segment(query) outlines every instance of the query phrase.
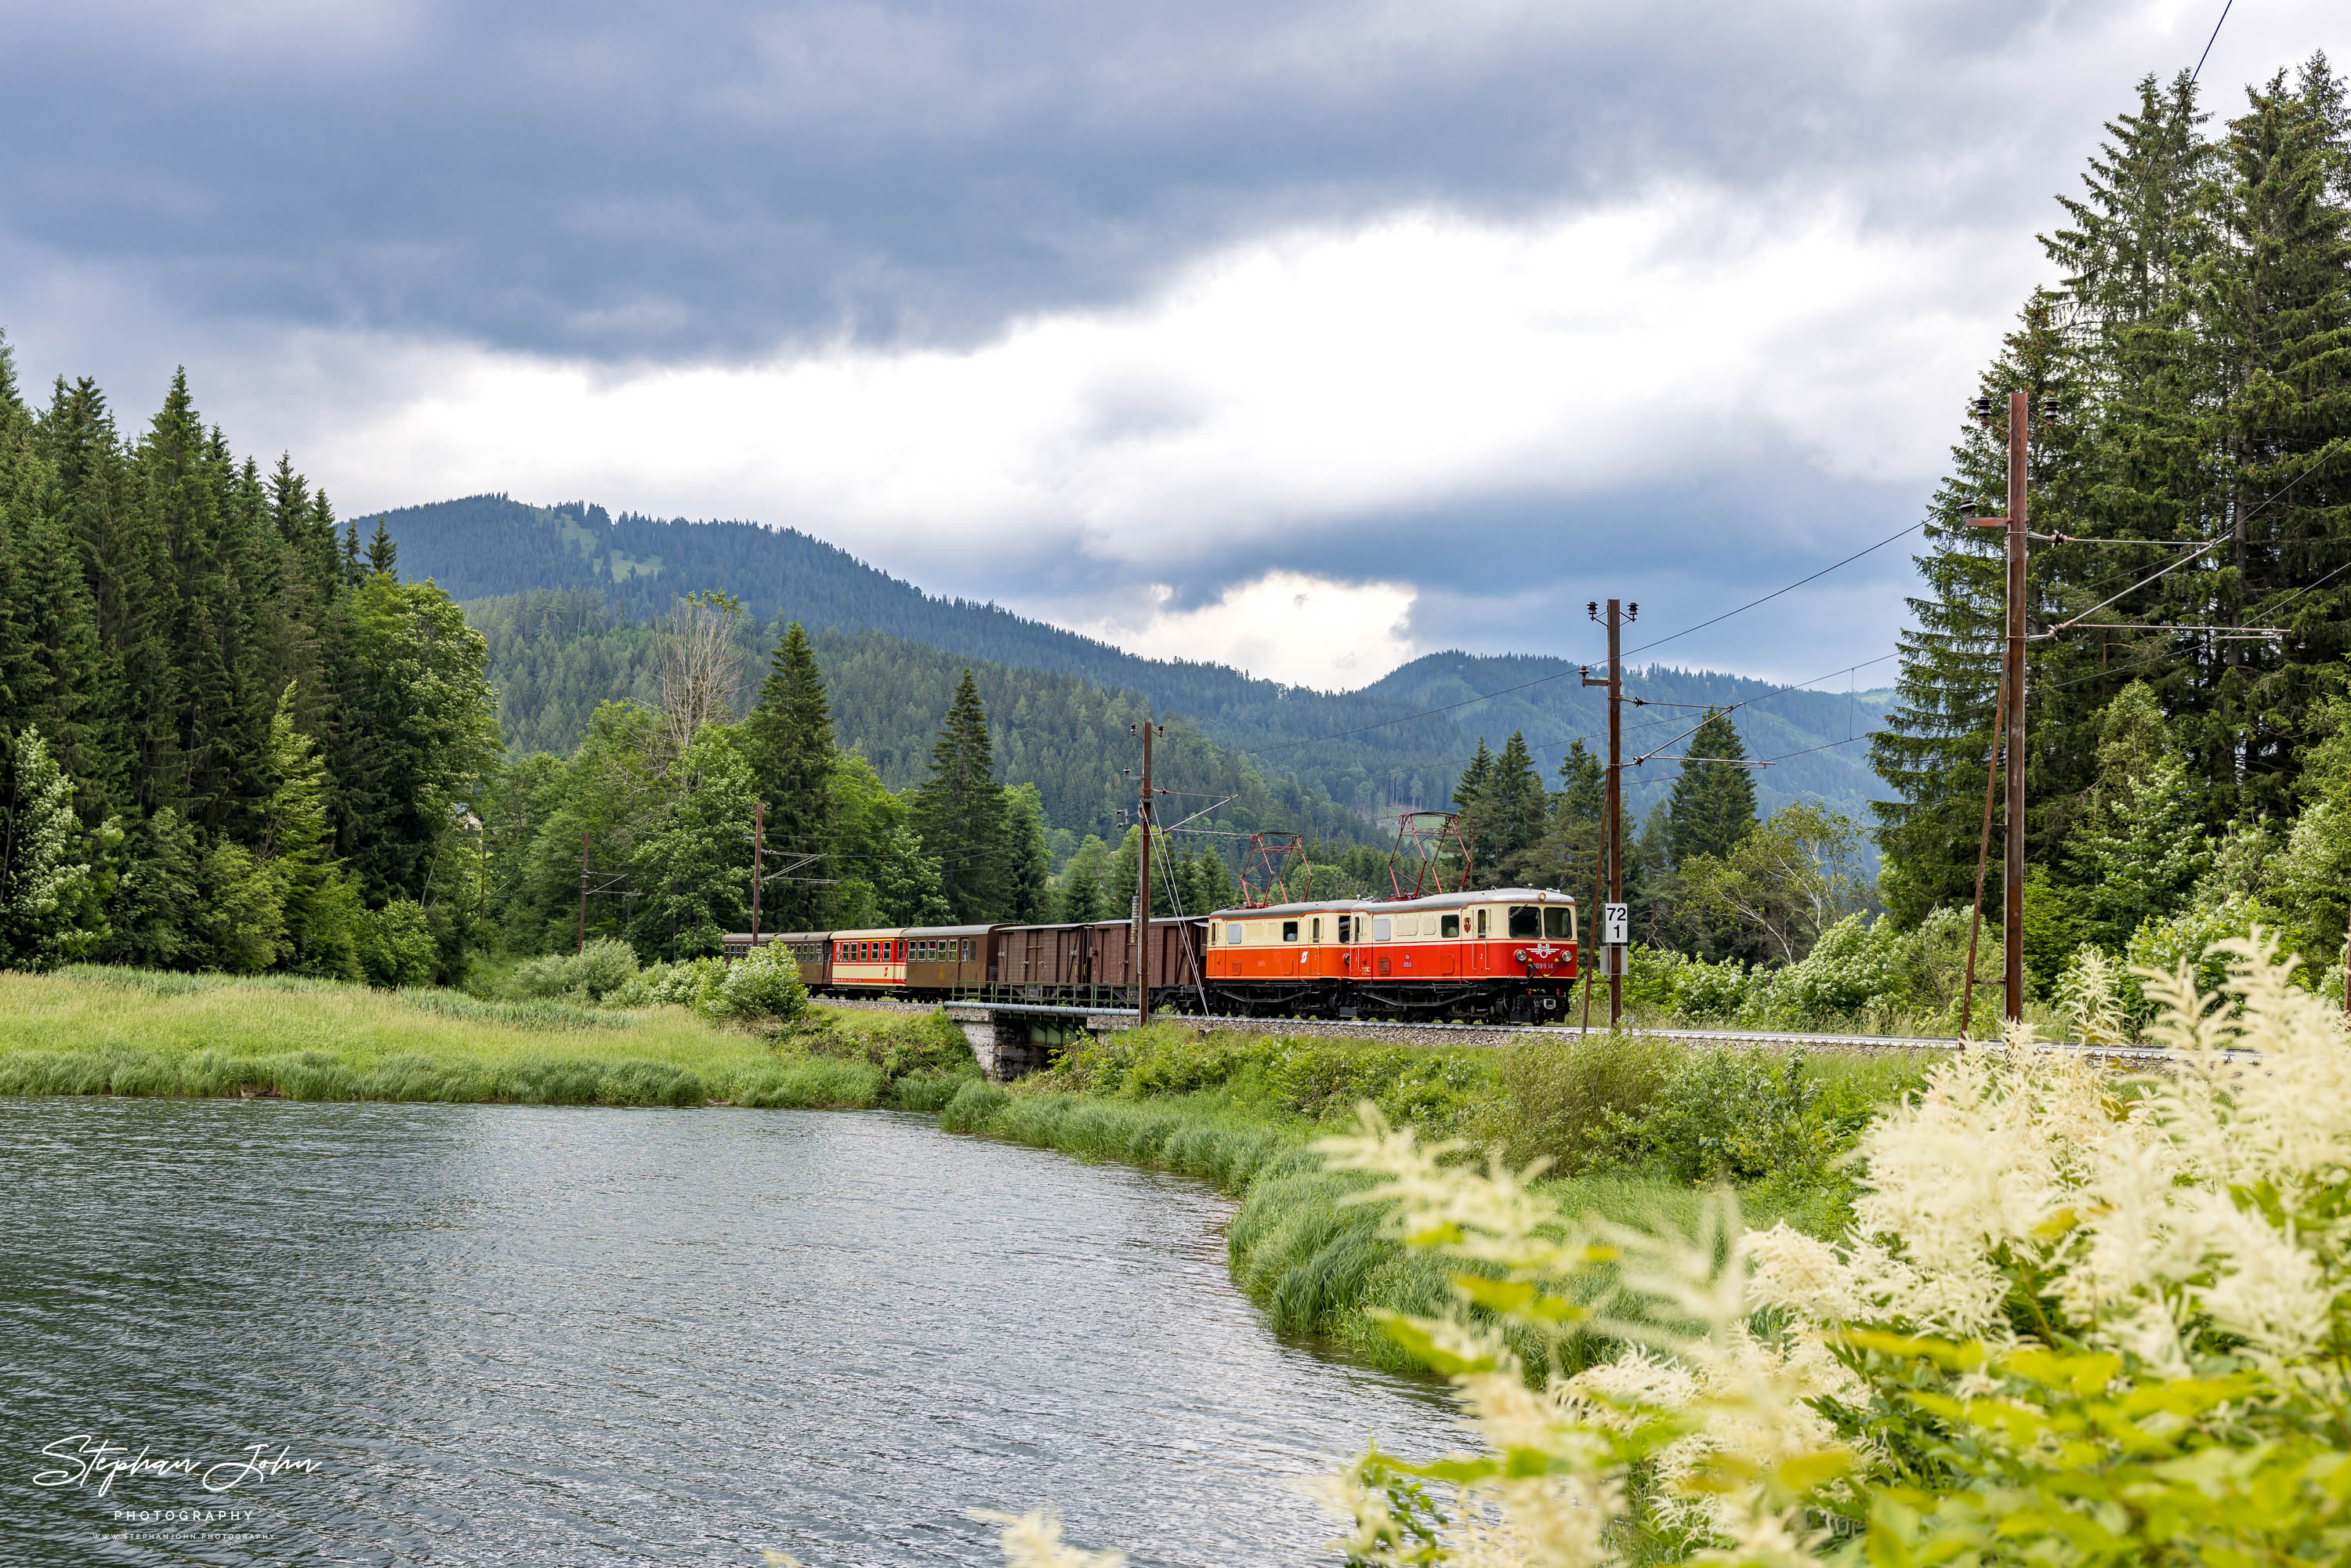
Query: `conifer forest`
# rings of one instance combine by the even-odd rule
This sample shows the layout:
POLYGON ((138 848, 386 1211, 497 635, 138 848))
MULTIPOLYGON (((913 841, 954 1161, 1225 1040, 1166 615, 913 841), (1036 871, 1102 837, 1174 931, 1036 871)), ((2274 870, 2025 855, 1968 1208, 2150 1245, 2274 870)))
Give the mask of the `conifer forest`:
MULTIPOLYGON (((647 962, 705 956, 749 921, 753 815, 761 813, 767 928, 1111 917, 1129 910, 1136 854, 1129 729, 1156 709, 1166 821, 1195 816, 1154 904, 1202 912, 1236 899, 1249 831, 1302 831, 1318 892, 1384 892, 1395 804, 1455 808, 1477 880, 1597 892, 1604 785, 1596 725, 1559 750, 1531 718, 1439 768, 1444 737, 1404 698, 1285 694, 1213 665, 1155 664, 985 606, 934 601, 798 533, 781 542, 801 565, 778 580, 760 531, 476 499, 345 520, 293 464, 237 454, 182 373, 151 417, 131 418, 86 378, 32 392, 0 349, 0 963, 291 972, 399 985, 463 982, 471 966, 618 938, 647 962), (1352 720, 1389 726, 1404 768, 1380 772, 1375 741, 1335 741, 1352 720), (524 513, 540 531, 528 549, 489 549, 477 532, 524 513)), ((2036 998, 2253 929, 2284 933, 2306 984, 2340 983, 2351 877, 2351 120, 2341 79, 2321 56, 2218 109, 2189 78, 2143 80, 2042 236, 2049 270, 1972 392, 2032 402, 2025 950, 2036 998)), ((1969 413, 1927 514, 1898 680, 1863 727, 1877 784, 1866 804, 1740 767, 1772 711, 1751 693, 1699 708, 1676 768, 1635 803, 1625 880, 1654 997, 1681 1016, 1947 1014, 1955 1002, 1954 942, 1975 895, 2005 607, 2001 538, 1965 520, 1998 509, 2006 484, 2005 423, 1969 413)), ((1819 746, 1765 745, 1806 758, 1838 747, 1850 714, 1818 712, 1819 746)), ((2001 855, 1993 841, 1984 891, 1996 943, 2001 855)))

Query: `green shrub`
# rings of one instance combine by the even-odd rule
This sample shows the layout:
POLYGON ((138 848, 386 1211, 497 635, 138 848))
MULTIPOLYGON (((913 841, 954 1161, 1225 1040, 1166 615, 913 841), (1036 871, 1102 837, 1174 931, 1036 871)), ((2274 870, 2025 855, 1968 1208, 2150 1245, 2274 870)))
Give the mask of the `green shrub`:
POLYGON ((635 953, 626 942, 612 938, 598 938, 575 954, 549 955, 525 961, 515 968, 508 984, 519 997, 543 998, 567 998, 596 1004, 629 1005, 622 997, 640 977, 635 953))
POLYGON ((1267 1113, 1319 1120, 1343 1119, 1366 1100, 1437 1134, 1471 1134, 1491 1119, 1497 1094, 1493 1052, 1476 1047, 1408 1047, 1345 1040, 1188 1033, 1178 1024, 1165 1023, 1071 1044, 1037 1087, 1134 1100, 1214 1092, 1267 1113))
POLYGON ((393 900, 378 910, 361 910, 355 916, 353 932, 356 954, 366 982, 380 988, 392 989, 426 985, 434 979, 439 953, 424 910, 413 901, 393 900))
POLYGON ((1677 1043, 1628 1034, 1608 1034, 1558 1040, 1538 1039, 1512 1046, 1501 1052, 1503 1143, 1510 1158, 1518 1165, 1542 1156, 1557 1174, 1569 1175, 1621 1162, 1618 1127, 1637 1120, 1689 1051, 1677 1043))
POLYGON ((1612 1142, 1625 1166, 1648 1168, 1687 1184, 1729 1180, 1743 1182, 1822 1170, 1837 1149, 1836 1132, 1820 1113, 1821 1084, 1806 1076, 1802 1052, 1778 1057, 1761 1051, 1686 1051, 1638 1111, 1607 1110, 1612 1142))
POLYGON ((778 943, 761 946, 729 967, 716 988, 716 996, 704 1001, 705 1010, 719 1011, 750 1023, 786 1023, 803 1017, 810 1008, 809 998, 799 973, 799 962, 788 945, 778 943))
POLYGON ((978 1072, 978 1062, 963 1030, 940 1009, 891 1019, 881 1027, 852 1033, 824 1028, 799 1033, 810 1053, 856 1057, 881 1067, 892 1080, 906 1075, 943 1073, 970 1076, 978 1072))

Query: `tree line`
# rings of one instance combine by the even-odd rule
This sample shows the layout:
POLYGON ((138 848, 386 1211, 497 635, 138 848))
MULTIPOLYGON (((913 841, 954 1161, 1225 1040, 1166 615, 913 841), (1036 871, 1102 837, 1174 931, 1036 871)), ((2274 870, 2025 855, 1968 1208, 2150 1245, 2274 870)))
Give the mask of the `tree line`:
MULTIPOLYGON (((2247 89, 2239 113, 2216 123, 2190 77, 2140 82, 2134 105, 2113 121, 2044 248, 2062 280, 2033 293, 1979 385, 1998 413, 1966 423, 1928 517, 1916 631, 1904 635, 1898 704, 1872 754, 1894 797, 1878 808, 1885 905, 1904 925, 1973 897, 2004 613, 2003 541, 1964 517, 2005 511, 2007 393, 2032 395, 2032 531, 2029 595, 2027 791, 2025 922, 2036 985, 2047 989, 2085 943, 2116 954, 2184 919, 2288 930, 2312 964, 2332 959, 2343 943, 2343 873, 2351 872, 2351 800, 2335 773, 2351 632, 2351 123, 2342 83, 2323 55, 2247 89)), ((1986 898, 1999 907, 2001 853, 1993 844, 1986 898)))
POLYGON ((57 378, 45 405, 28 404, 0 337, 0 964, 35 967, 69 959, 390 978, 447 967, 470 936, 461 911, 432 898, 464 796, 497 753, 482 642, 444 593, 396 577, 394 547, 380 528, 366 545, 284 456, 266 473, 202 421, 183 371, 144 428, 126 432, 94 382, 57 378))

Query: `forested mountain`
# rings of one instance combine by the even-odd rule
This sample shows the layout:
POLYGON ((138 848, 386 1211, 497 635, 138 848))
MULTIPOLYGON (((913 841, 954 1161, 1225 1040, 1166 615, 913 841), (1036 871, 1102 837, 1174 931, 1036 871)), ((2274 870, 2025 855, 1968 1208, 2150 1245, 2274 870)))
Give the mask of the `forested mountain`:
MULTIPOLYGON (((1483 736, 1497 743, 1516 728, 1554 766, 1573 737, 1605 742, 1603 694, 1580 686, 1575 665, 1558 659, 1439 653, 1424 656, 1354 694, 1325 694, 1257 679, 1217 664, 1148 660, 985 604, 932 597, 804 534, 737 523, 654 522, 578 502, 541 509, 490 496, 384 514, 403 568, 455 593, 491 639, 506 737, 517 751, 569 751, 597 702, 611 695, 650 699, 653 636, 648 628, 679 593, 715 588, 742 601, 755 637, 769 640, 794 619, 820 634, 873 632, 941 651, 947 664, 968 661, 1070 676, 1147 699, 1159 712, 1182 715, 1219 745, 1249 753, 1270 778, 1287 776, 1367 818, 1391 807, 1441 805, 1483 736), (1455 707, 1487 691, 1504 695, 1455 707)), ((1819 691, 1775 694, 1767 683, 1658 666, 1635 675, 1628 689, 1656 702, 1756 704, 1734 717, 1757 758, 1804 753, 1761 771, 1764 807, 1815 795, 1858 814, 1875 788, 1860 745, 1812 748, 1865 736, 1883 719, 1884 693, 1819 691)), ((1654 766, 1627 775, 1630 800, 1646 810, 1666 789, 1654 766)), ((911 720, 863 732, 875 747, 910 747, 911 720)), ((1676 710, 1629 719, 1628 738, 1670 739, 1682 727, 1643 728, 1676 710)))
MULTIPOLYGON (((933 646, 868 632, 825 631, 810 640, 827 687, 838 744, 862 755, 889 789, 909 789, 925 779, 935 737, 963 669, 972 669, 987 715, 1001 782, 1035 787, 1052 829, 1116 839, 1118 811, 1135 803, 1136 786, 1123 772, 1140 762, 1127 727, 1142 718, 1146 704, 1138 693, 1108 688, 1071 675, 953 656, 933 646)), ((488 642, 491 679, 501 690, 500 719, 512 749, 568 755, 579 743, 598 704, 615 698, 658 706, 663 632, 658 626, 620 623, 600 596, 573 591, 537 593, 475 601, 465 612, 488 642)), ((1270 779, 1248 759, 1209 740, 1182 716, 1169 716, 1156 754, 1157 783, 1192 801, 1178 816, 1230 795, 1237 799, 1202 821, 1240 833, 1260 827, 1295 831, 1343 843, 1375 836, 1375 824, 1282 774, 1270 779)), ((765 665, 783 631, 775 622, 755 626, 747 622, 739 643, 748 668, 765 665)))
MULTIPOLYGON (((1443 654, 1415 661, 1374 686, 1382 704, 1411 713, 1549 676, 1546 684, 1491 700, 1458 716, 1443 715, 1311 747, 1250 754, 1229 744, 1231 733, 1265 734, 1227 714, 1218 726, 1176 715, 1163 758, 1168 787, 1230 793, 1252 778, 1249 826, 1290 829, 1343 842, 1380 836, 1375 819, 1386 805, 1445 802, 1481 737, 1522 730, 1539 765, 1553 768, 1577 735, 1604 750, 1604 694, 1578 685, 1576 667, 1553 660, 1443 654)), ((1120 778, 1125 725, 1140 716, 1144 695, 1064 674, 959 658, 922 642, 832 630, 813 638, 831 695, 841 743, 862 753, 893 789, 917 781, 957 673, 968 663, 977 671, 1007 782, 1036 784, 1054 828, 1110 835, 1116 808, 1132 803, 1132 783, 1120 778)), ((577 745, 597 704, 614 697, 657 703, 660 630, 620 622, 601 594, 571 591, 471 601, 465 612, 489 641, 491 681, 501 690, 500 723, 512 750, 567 753, 577 745)), ((1631 691, 1658 704, 1749 704, 1732 715, 1753 757, 1771 758, 1867 734, 1882 716, 1886 693, 1780 692, 1764 683, 1656 666, 1629 683, 1631 691)), ((1858 746, 1837 746, 1758 769, 1758 798, 1766 812, 1792 799, 1817 797, 1859 815, 1858 746)), ((1696 723, 1703 708, 1662 706, 1627 712, 1628 756, 1662 748, 1660 760, 1627 773, 1628 807, 1644 814, 1669 787, 1677 733, 1696 723)), ((781 627, 746 623, 744 654, 766 660, 781 627)), ((1329 699, 1302 692, 1277 701, 1312 711, 1329 699)))

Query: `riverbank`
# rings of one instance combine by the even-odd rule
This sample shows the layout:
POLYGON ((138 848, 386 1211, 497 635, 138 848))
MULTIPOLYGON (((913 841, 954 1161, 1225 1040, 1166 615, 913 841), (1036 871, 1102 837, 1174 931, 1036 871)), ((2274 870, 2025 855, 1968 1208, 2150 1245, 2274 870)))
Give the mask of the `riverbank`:
POLYGON ((1053 1069, 1009 1087, 974 1081, 940 1111, 944 1128, 1206 1179, 1240 1200, 1227 1239, 1232 1276, 1280 1333, 1314 1338, 1383 1368, 1416 1369, 1379 1326, 1379 1312, 1435 1312, 1450 1298, 1446 1274, 1426 1255, 1384 1237, 1378 1210, 1350 1200, 1362 1180, 1322 1168, 1311 1142, 1350 1125, 1364 1101, 1428 1135, 1495 1149, 1517 1165, 1541 1158, 1557 1173, 1541 1183, 1569 1211, 1691 1230, 1713 1191, 1731 1187, 1750 1222, 1827 1231, 1842 1218, 1851 1194, 1839 1160, 1876 1110, 1917 1082, 1937 1053, 1802 1056, 1690 1050, 1667 1041, 1624 1038, 1525 1041, 1504 1048, 1416 1047, 1275 1037, 1194 1036, 1168 1022, 1071 1047, 1053 1069))

